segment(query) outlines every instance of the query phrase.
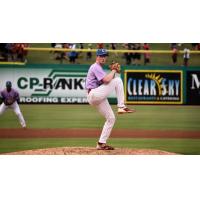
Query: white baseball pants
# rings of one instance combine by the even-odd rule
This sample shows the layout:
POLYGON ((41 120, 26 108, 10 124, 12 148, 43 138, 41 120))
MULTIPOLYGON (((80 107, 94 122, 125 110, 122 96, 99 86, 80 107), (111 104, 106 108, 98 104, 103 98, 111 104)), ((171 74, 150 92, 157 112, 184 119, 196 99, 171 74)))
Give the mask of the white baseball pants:
POLYGON ((106 143, 106 142, 110 135, 115 122, 115 116, 111 107, 107 99, 107 98, 114 89, 116 91, 117 99, 118 104, 116 105, 119 107, 124 107, 124 92, 123 83, 121 79, 122 78, 116 77, 115 78, 111 80, 108 84, 103 84, 97 88, 91 90, 87 97, 89 104, 95 106, 100 113, 101 115, 105 117, 106 121, 103 128, 99 141, 101 143, 106 143))
POLYGON ((6 109, 10 108, 14 111, 17 116, 22 127, 26 127, 26 124, 22 114, 20 110, 19 106, 17 102, 12 103, 14 104, 8 106, 3 103, 1 104, 0 109, 0 115, 2 115, 6 109))

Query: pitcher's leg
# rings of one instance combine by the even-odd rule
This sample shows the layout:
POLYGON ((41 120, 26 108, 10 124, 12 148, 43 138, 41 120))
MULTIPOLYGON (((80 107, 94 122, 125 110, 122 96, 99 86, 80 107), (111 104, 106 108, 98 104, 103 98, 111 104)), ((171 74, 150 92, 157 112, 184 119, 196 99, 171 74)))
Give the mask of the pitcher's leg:
POLYGON ((135 110, 134 109, 130 109, 125 106, 124 101, 125 101, 124 94, 123 82, 122 82, 121 78, 117 77, 114 79, 113 80, 114 83, 113 84, 115 85, 115 89, 117 97, 118 105, 117 103, 118 109, 118 114, 131 113, 135 112, 135 110))
POLYGON ((115 92, 116 90, 117 102, 118 102, 117 106, 120 107, 125 107, 124 100, 125 102, 124 92, 124 88, 123 83, 121 79, 122 78, 116 77, 115 80, 116 78, 115 82, 116 80, 115 92))
POLYGON ((95 106, 101 114, 101 115, 105 117, 106 121, 103 128, 99 141, 99 143, 106 143, 108 138, 109 138, 110 135, 115 122, 115 116, 111 107, 107 99, 106 99, 102 101, 99 105, 95 106))
POLYGON ((18 118, 20 123, 23 128, 27 127, 26 126, 26 124, 23 116, 20 110, 18 103, 15 102, 12 106, 13 109, 18 118))
POLYGON ((7 107, 3 102, 0 106, 0 115, 2 115, 7 108, 7 107))
POLYGON ((90 96, 91 96, 90 100, 94 102, 94 104, 97 104, 108 97, 113 91, 116 91, 117 99, 118 103, 118 107, 125 107, 124 102, 124 94, 123 83, 121 79, 122 78, 117 77, 115 78, 107 84, 104 84, 97 88, 91 91, 90 96))

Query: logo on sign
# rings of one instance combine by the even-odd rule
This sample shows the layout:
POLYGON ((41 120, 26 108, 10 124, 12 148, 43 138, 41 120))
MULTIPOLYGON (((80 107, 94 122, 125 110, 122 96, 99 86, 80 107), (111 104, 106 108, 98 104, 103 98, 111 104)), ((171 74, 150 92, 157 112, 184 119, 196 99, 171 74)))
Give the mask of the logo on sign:
POLYGON ((167 79, 163 77, 159 74, 157 75, 154 73, 147 73, 146 75, 145 73, 145 78, 140 78, 142 79, 136 78, 131 78, 133 77, 128 78, 128 95, 146 95, 157 96, 155 95, 163 96, 167 95, 172 96, 178 96, 179 94, 179 92, 180 80, 173 80, 167 79))
POLYGON ((66 71, 62 71, 62 72, 54 70, 53 69, 47 77, 40 78, 36 77, 28 77, 30 78, 24 77, 20 77, 17 82, 18 87, 23 90, 28 89, 30 89, 34 91, 31 96, 49 96, 53 91, 58 90, 64 90, 62 91, 69 90, 84 90, 85 84, 85 78, 86 74, 84 73, 70 73, 66 71))
POLYGON ((199 89, 200 89, 200 80, 198 78, 197 74, 191 74, 192 78, 192 84, 191 88, 192 90, 199 89))

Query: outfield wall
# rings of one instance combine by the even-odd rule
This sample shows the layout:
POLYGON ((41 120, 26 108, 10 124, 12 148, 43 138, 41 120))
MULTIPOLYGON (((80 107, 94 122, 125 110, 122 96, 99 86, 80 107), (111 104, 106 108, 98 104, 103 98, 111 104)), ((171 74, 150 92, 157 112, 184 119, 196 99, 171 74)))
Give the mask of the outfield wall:
MULTIPOLYGON (((13 85, 20 93, 20 103, 87 103, 85 84, 85 80, 89 66, 87 65, 46 65, 42 64, 38 65, 32 65, 28 64, 24 66, 8 65, 0 65, 0 90, 3 89, 7 80, 12 81, 13 85)), ((181 104, 200 105, 200 67, 168 67, 130 66, 128 67, 122 66, 122 71, 121 76, 124 82, 125 98, 127 104, 181 104)), ((109 97, 109 101, 112 103, 116 103, 116 97, 114 91, 109 97)), ((106 68, 108 70, 107 65, 106 68)))

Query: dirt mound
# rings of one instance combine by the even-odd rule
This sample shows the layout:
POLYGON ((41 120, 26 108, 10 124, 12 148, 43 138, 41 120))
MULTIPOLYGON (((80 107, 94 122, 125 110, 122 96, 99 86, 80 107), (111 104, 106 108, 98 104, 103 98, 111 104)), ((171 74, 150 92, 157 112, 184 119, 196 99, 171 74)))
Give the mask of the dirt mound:
POLYGON ((53 148, 43 149, 32 150, 22 151, 10 153, 6 153, 6 155, 175 155, 175 153, 165 151, 150 149, 140 149, 120 148, 116 148, 115 150, 109 151, 96 150, 95 148, 83 147, 61 147, 57 148, 53 148))

